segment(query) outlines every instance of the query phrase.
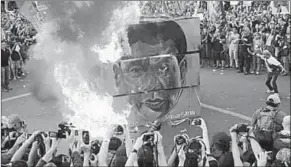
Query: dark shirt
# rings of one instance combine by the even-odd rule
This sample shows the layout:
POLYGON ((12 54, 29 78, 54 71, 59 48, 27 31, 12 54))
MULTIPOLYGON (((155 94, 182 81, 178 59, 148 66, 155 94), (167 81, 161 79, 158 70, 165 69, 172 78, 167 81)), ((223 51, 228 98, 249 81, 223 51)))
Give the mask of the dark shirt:
POLYGON ((9 64, 8 61, 9 63, 9 58, 10 54, 9 50, 5 49, 6 50, 1 49, 1 67, 4 67, 9 65, 9 64))
POLYGON ((213 44, 212 48, 214 49, 212 50, 218 51, 222 51, 223 50, 223 46, 221 42, 220 43, 220 39, 216 38, 214 38, 214 40, 212 44, 213 44))
POLYGON ((252 44, 251 46, 253 39, 251 35, 250 35, 246 37, 243 37, 242 41, 243 39, 242 44, 242 49, 243 49, 247 50, 247 48, 251 48, 252 44), (245 38, 246 40, 247 41, 244 40, 245 38))

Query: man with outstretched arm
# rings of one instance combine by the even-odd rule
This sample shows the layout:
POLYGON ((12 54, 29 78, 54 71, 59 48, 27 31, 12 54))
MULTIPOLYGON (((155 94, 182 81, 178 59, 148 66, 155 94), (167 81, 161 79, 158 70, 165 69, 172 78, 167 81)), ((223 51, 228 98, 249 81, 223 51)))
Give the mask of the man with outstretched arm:
POLYGON ((274 57, 272 55, 270 51, 266 50, 264 50, 262 55, 257 53, 251 53, 251 54, 259 57, 264 60, 267 68, 268 74, 268 75, 267 79, 265 83, 268 88, 267 94, 268 93, 277 93, 278 95, 278 88, 276 82, 278 77, 280 73, 285 73, 285 70, 281 63, 274 57), (271 86, 271 82, 272 80, 272 84, 271 86))

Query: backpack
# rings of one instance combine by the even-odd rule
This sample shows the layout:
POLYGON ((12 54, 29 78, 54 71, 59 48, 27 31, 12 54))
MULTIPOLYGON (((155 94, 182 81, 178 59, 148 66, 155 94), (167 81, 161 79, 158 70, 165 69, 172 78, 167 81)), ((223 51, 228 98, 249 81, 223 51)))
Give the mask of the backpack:
POLYGON ((254 134, 257 141, 263 149, 268 150, 266 151, 271 151, 273 146, 273 134, 275 131, 275 123, 276 125, 275 119, 279 111, 280 110, 276 110, 275 112, 270 110, 266 108, 264 108, 259 112, 255 125, 254 130, 254 134))
POLYGON ((272 111, 266 108, 262 108, 259 113, 257 118, 256 123, 254 128, 259 130, 268 131, 274 131, 276 122, 275 119, 279 111, 280 110, 272 111))

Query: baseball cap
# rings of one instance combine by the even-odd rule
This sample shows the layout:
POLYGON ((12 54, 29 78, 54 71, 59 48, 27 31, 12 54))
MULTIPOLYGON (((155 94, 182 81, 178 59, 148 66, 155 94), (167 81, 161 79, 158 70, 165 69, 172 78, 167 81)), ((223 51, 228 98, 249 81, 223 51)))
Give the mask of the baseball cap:
POLYGON ((268 102, 275 104, 280 104, 281 103, 280 98, 278 95, 279 94, 271 94, 273 95, 269 95, 267 99, 267 103, 268 102))
POLYGON ((23 121, 19 115, 17 114, 12 114, 8 116, 8 128, 13 128, 13 127, 15 124, 23 122, 23 121))

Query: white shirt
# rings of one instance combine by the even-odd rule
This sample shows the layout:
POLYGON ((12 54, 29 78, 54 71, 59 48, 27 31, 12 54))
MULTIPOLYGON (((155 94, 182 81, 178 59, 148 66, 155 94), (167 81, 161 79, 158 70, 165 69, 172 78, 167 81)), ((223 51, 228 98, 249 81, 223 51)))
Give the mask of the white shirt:
POLYGON ((16 45, 15 50, 15 51, 19 52, 20 50, 20 49, 19 45, 16 45))
POLYGON ((240 37, 241 36, 237 33, 233 33, 233 31, 230 35, 230 41, 231 41, 230 45, 234 46, 238 46, 238 41, 240 37))
POLYGON ((266 62, 265 63, 265 64, 267 68, 268 72, 273 72, 272 66, 278 66, 276 67, 281 66, 281 64, 277 59, 272 56, 269 58, 268 59, 263 56, 265 55, 257 55, 266 62))
POLYGON ((271 46, 272 38, 273 40, 274 35, 270 34, 267 39, 266 44, 267 46, 271 46))

